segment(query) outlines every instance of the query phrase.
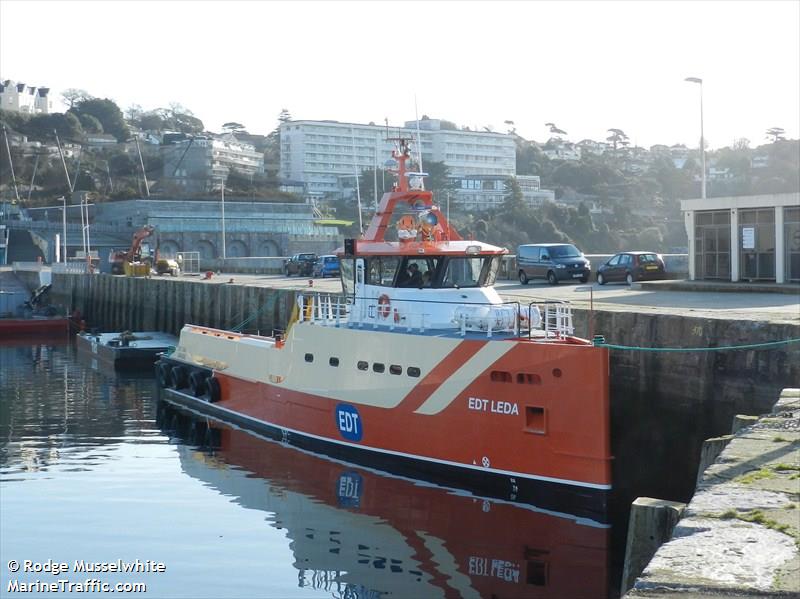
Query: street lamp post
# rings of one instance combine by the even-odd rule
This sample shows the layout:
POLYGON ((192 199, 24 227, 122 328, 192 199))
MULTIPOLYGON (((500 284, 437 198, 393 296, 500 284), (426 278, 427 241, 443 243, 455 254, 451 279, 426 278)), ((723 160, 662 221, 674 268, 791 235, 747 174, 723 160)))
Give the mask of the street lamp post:
POLYGON ((62 217, 63 251, 62 261, 65 265, 67 261, 67 251, 66 228, 66 212, 67 206, 66 201, 66 197, 62 195, 61 199, 63 203, 62 212, 62 217))
POLYGON ((220 177, 221 187, 221 216, 222 238, 222 252, 223 266, 226 259, 226 242, 225 219, 225 203, 224 205, 225 198, 224 194, 225 184, 225 179, 222 177, 220 177))
POLYGON ((702 175, 701 198, 706 199, 706 170, 703 125, 703 86, 702 88, 703 81, 701 78, 693 77, 686 77, 685 81, 699 84, 700 88, 700 128, 701 136, 700 140, 701 160, 702 175))

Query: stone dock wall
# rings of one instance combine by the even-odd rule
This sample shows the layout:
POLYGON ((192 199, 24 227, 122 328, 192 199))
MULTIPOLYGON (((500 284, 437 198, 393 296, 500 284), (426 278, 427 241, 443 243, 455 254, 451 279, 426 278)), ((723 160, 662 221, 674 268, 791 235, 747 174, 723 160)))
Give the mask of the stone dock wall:
POLYGON ((727 445, 713 463, 700 474, 697 490, 667 542, 659 548, 626 597, 661 599, 668 596, 705 597, 796 597, 800 594, 800 474, 800 389, 785 389, 770 413, 758 419, 744 418, 734 422, 735 433, 726 439, 727 445))
MULTIPOLYGON (((286 327, 296 295, 295 290, 170 278, 138 278, 103 275, 53 274, 53 302, 79 309, 88 325, 103 330, 157 330, 177 335, 183 324, 189 322, 217 328, 232 328, 253 317, 243 330, 265 334, 286 327)), ((800 348, 795 344, 764 351, 687 352, 672 353, 615 350, 611 352, 611 385, 648 395, 655 401, 666 394, 671 405, 678 410, 696 406, 698 398, 712 397, 727 404, 726 423, 736 413, 763 413, 769 409, 782 388, 796 386, 800 378, 800 348)), ((594 332, 603 335, 609 343, 647 348, 660 347, 711 347, 765 342, 800 337, 800 325, 711 318, 684 315, 594 310, 594 332)), ((587 337, 589 333, 587 310, 574 309, 576 334, 587 337)))

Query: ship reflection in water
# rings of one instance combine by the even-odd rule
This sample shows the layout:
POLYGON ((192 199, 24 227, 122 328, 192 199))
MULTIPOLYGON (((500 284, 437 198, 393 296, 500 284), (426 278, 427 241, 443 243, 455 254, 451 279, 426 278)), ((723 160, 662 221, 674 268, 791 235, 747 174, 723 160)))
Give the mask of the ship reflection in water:
POLYGON ((608 526, 519 504, 483 499, 341 463, 214 422, 164 403, 159 406, 159 424, 164 431, 181 439, 179 457, 183 471, 250 510, 262 510, 271 526, 287 532, 300 587, 329 591, 338 597, 587 597, 596 598, 608 595, 608 526))

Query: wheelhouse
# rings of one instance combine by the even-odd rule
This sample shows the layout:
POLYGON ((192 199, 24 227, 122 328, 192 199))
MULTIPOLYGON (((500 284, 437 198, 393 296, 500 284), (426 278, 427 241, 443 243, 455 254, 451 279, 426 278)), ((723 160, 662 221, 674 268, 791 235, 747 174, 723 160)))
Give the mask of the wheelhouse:
MULTIPOLYGON (((454 256, 436 255, 413 256, 391 255, 376 255, 363 258, 365 284, 380 287, 426 289, 456 289, 478 287, 490 287, 494 285, 500 267, 501 255, 454 256)), ((341 276, 344 287, 350 294, 354 289, 354 258, 342 258, 341 263, 341 276)))

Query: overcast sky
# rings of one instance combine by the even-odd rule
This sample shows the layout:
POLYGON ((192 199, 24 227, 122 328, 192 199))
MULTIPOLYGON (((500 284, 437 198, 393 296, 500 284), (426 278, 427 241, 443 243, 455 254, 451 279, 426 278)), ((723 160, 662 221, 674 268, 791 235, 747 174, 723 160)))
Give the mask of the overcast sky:
POLYGON ((224 121, 240 121, 251 133, 267 133, 275 127, 280 109, 287 108, 294 118, 399 124, 415 117, 415 94, 419 115, 448 119, 460 125, 506 131, 510 119, 523 137, 544 142, 549 136, 545 122, 553 122, 573 140, 606 138, 608 128, 622 128, 637 145, 684 143, 696 147, 699 140, 700 86, 683 81, 688 76, 703 78, 706 141, 714 149, 746 136, 754 146, 764 142, 766 128, 783 126, 789 138, 800 138, 800 1, 631 2, 289 2, 49 2, 0 0, 0 77, 51 88, 57 97, 65 88, 81 88, 98 97, 110 97, 124 109, 135 103, 147 110, 177 102, 191 109, 210 130, 219 130, 224 121))

